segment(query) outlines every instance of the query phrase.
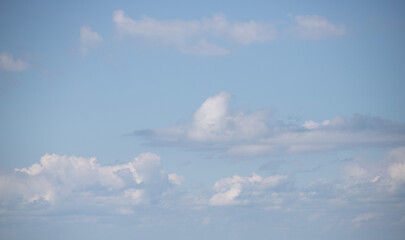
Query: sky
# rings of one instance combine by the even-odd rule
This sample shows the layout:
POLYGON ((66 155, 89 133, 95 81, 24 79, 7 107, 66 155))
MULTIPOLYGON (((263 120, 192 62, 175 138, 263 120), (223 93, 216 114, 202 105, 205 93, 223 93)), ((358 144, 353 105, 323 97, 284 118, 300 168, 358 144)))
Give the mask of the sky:
POLYGON ((405 4, 400 1, 114 1, 4 1, 0 5, 0 239, 242 239, 377 239, 400 240, 405 236, 405 86, 405 4))

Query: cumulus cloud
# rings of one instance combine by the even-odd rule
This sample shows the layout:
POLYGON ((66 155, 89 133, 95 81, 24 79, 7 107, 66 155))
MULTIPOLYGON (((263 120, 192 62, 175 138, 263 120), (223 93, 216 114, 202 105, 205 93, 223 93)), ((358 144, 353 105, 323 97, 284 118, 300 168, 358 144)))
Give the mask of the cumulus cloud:
POLYGON ((229 109, 230 99, 230 94, 223 92, 215 96, 208 98, 199 108, 194 114, 190 122, 184 125, 154 130, 150 132, 141 131, 134 134, 139 135, 145 134, 159 141, 178 142, 176 141, 190 142, 200 144, 205 144, 247 141, 256 139, 262 137, 267 134, 268 130, 266 121, 269 114, 268 110, 259 111, 249 114, 239 111, 232 111, 229 109))
POLYGON ((113 12, 113 20, 119 33, 125 35, 164 46, 172 47, 186 53, 201 55, 223 55, 229 53, 229 50, 216 44, 218 40, 236 43, 245 45, 257 42, 265 42, 273 39, 276 35, 276 30, 273 24, 253 21, 253 20, 246 22, 230 21, 222 14, 215 15, 211 18, 203 18, 200 20, 159 20, 145 16, 138 20, 127 17, 122 9, 113 12))
POLYGON ((15 169, 15 173, 0 176, 0 201, 2 205, 7 205, 11 209, 25 208, 31 204, 42 205, 44 210, 67 206, 73 202, 78 202, 78 206, 85 206, 89 204, 98 206, 109 205, 112 212, 122 212, 124 208, 126 213, 130 212, 131 207, 142 203, 146 204, 158 201, 163 193, 173 186, 181 184, 182 177, 176 174, 166 174, 161 167, 159 155, 151 153, 142 153, 132 161, 127 163, 118 165, 102 166, 98 164, 95 158, 87 158, 71 156, 62 156, 55 154, 47 154, 41 157, 40 161, 27 168, 15 169))
POLYGON ((221 179, 215 183, 214 188, 217 193, 212 196, 209 201, 209 204, 215 206, 233 205, 248 204, 252 201, 259 197, 266 198, 262 196, 267 192, 267 190, 278 185, 278 184, 289 177, 286 175, 279 175, 271 176, 264 178, 257 174, 253 173, 251 177, 243 177, 236 175, 230 178, 221 179))
POLYGON ((368 147, 385 147, 401 145, 405 143, 405 125, 397 124, 385 119, 371 116, 355 115, 351 118, 336 116, 329 120, 325 120, 320 123, 311 120, 295 125, 278 122, 270 124, 270 115, 268 110, 257 111, 249 114, 242 111, 236 111, 229 108, 231 97, 228 93, 222 92, 205 100, 186 124, 161 129, 136 131, 134 135, 145 137, 153 142, 176 144, 184 146, 201 147, 208 149, 222 150, 229 157, 250 157, 275 154, 294 154, 306 152, 313 152, 368 147))
POLYGON ((80 35, 81 51, 83 55, 86 55, 88 52, 90 47, 94 47, 99 45, 103 42, 103 38, 96 32, 92 30, 89 26, 85 25, 81 27, 80 31, 80 35))
POLYGON ((303 15, 299 16, 295 16, 295 23, 296 25, 292 27, 292 31, 302 38, 317 39, 342 36, 346 34, 346 29, 345 25, 341 24, 335 24, 331 22, 327 19, 323 17, 316 15, 303 15))
POLYGON ((0 68, 7 71, 14 72, 21 72, 27 70, 30 66, 31 65, 27 62, 20 59, 14 59, 13 55, 9 53, 5 52, 4 52, 0 54, 0 68))

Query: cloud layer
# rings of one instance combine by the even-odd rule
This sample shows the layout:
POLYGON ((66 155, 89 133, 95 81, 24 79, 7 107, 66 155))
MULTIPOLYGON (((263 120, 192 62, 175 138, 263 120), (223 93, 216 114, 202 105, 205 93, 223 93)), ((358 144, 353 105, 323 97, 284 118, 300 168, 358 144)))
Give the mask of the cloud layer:
POLYGON ((99 165, 96 159, 52 154, 45 154, 39 162, 26 168, 17 169, 12 173, 0 175, 0 218, 3 222, 24 223, 35 220, 42 224, 51 221, 58 221, 64 225, 72 221, 81 223, 96 222, 103 218, 119 220, 123 216, 124 221, 130 220, 130 228, 158 227, 184 220, 189 226, 199 228, 218 224, 239 226, 244 223, 255 221, 260 218, 259 222, 273 222, 270 227, 272 231, 284 226, 288 227, 293 223, 301 226, 323 228, 322 232, 352 230, 376 224, 385 228, 394 226, 403 227, 405 182, 405 146, 390 150, 385 157, 378 162, 361 164, 350 162, 341 168, 341 174, 335 179, 314 178, 308 184, 302 184, 296 174, 279 174, 267 176, 261 176, 255 173, 250 176, 235 175, 217 180, 212 187, 191 185, 187 188, 178 189, 184 179, 176 174, 167 174, 162 170, 159 156, 151 153, 143 153, 130 162, 122 164, 106 166, 99 165))
POLYGON ((236 157, 247 157, 286 153, 290 154, 368 147, 392 147, 399 146, 405 143, 405 125, 396 124, 388 120, 377 117, 360 115, 354 115, 351 119, 338 116, 320 123, 309 120, 300 125, 293 125, 280 122, 270 124, 270 115, 268 110, 262 110, 248 114, 242 111, 234 111, 229 108, 230 96, 226 91, 215 96, 210 97, 198 108, 188 123, 172 127, 152 130, 137 131, 134 135, 145 137, 150 141, 154 142, 175 144, 187 147, 202 147, 206 149, 222 149, 227 156, 236 157))
POLYGON ((230 51, 225 48, 218 46, 214 41, 210 41, 210 39, 229 41, 241 44, 250 44, 256 42, 264 42, 273 39, 276 35, 276 31, 273 24, 258 22, 252 20, 248 22, 230 22, 224 15, 220 14, 215 15, 211 18, 204 18, 200 20, 159 20, 144 16, 140 19, 136 20, 126 16, 123 10, 118 10, 113 13, 113 19, 119 33, 141 39, 153 42, 160 45, 173 47, 183 52, 201 55, 221 55, 226 54, 230 51))
MULTIPOLYGON (((125 15, 124 11, 118 10, 113 12, 113 18, 117 31, 123 36, 129 36, 137 40, 150 44, 156 44, 161 46, 172 47, 184 53, 200 55, 222 55, 230 53, 229 44, 238 44, 247 45, 255 43, 263 43, 271 40, 277 37, 278 33, 276 24, 268 22, 259 22, 252 20, 246 22, 234 21, 228 20, 226 16, 222 14, 217 14, 210 18, 203 18, 199 20, 160 20, 145 16, 140 19, 133 19, 125 15)), ((305 16, 296 16, 295 21, 290 27, 294 33, 301 37, 315 39, 340 36, 344 35, 346 31, 343 24, 338 25, 334 24, 325 18, 317 15, 307 15, 305 16)))

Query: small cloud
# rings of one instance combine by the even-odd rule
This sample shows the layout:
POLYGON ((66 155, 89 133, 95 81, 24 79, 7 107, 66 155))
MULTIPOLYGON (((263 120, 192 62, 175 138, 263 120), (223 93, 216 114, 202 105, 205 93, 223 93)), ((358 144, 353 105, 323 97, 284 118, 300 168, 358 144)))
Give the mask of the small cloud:
POLYGON ((94 47, 99 45, 103 42, 103 38, 96 32, 91 30, 91 29, 89 26, 85 25, 86 26, 82 26, 80 30, 80 38, 81 46, 80 50, 83 56, 87 55, 88 52, 90 47, 94 47))
POLYGON ((85 25, 86 26, 82 26, 80 30, 80 42, 85 45, 90 46, 94 46, 99 44, 103 42, 103 38, 96 32, 91 30, 91 29, 89 26, 85 25))
POLYGON ((221 179, 215 183, 214 188, 217 193, 212 196, 209 201, 209 204, 213 206, 242 205, 251 203, 255 198, 257 196, 262 195, 259 193, 264 193, 268 189, 276 186, 289 177, 286 175, 277 175, 271 176, 264 178, 257 174, 253 173, 251 177, 243 177, 236 175, 230 178, 221 179))
POLYGON ((294 20, 296 25, 292 27, 292 31, 302 38, 317 39, 342 36, 346 34, 346 29, 345 25, 341 24, 335 24, 331 22, 327 19, 323 17, 316 15, 302 15, 300 16, 296 16, 294 20))
POLYGON ((327 126, 330 124, 330 120, 326 120, 320 123, 315 122, 311 120, 310 121, 306 121, 303 125, 303 127, 310 130, 320 128, 318 127, 327 126))
POLYGON ((14 59, 12 54, 5 52, 4 52, 0 54, 0 68, 7 71, 14 72, 21 72, 27 70, 31 65, 27 62, 24 61, 20 59, 14 59))
POLYGON ((169 181, 173 184, 176 185, 181 185, 184 180, 184 177, 174 173, 170 174, 168 176, 169 181))

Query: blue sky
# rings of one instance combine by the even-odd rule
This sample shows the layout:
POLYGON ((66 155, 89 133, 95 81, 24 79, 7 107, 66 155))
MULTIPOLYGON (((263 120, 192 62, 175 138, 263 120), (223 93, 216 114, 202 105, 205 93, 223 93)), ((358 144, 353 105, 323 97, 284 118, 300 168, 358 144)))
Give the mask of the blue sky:
POLYGON ((405 227, 405 114, 403 107, 405 84, 405 18, 403 1, 289 1, 142 1, 87 2, 37 1, 1 1, 0 13, 0 239, 248 239, 402 239, 405 227))

